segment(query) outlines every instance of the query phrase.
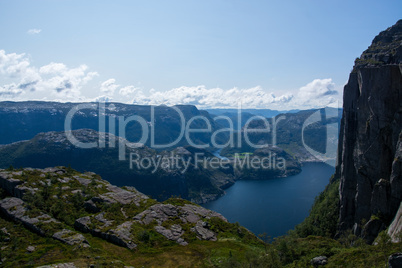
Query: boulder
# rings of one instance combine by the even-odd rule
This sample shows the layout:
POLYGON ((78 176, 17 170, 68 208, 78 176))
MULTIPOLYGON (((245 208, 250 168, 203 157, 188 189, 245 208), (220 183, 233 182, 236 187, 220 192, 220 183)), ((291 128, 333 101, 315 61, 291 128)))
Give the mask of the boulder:
POLYGON ((83 232, 90 232, 90 230, 89 226, 91 223, 90 217, 88 216, 77 219, 74 223, 74 228, 83 232))
POLYGON ((97 213, 101 211, 101 210, 95 203, 92 199, 84 202, 84 207, 86 211, 93 213, 97 213))
POLYGON ((120 225, 115 228, 108 231, 105 236, 107 240, 117 245, 125 247, 131 250, 135 249, 137 246, 136 244, 132 242, 131 235, 131 227, 133 223, 132 221, 127 221, 120 225))
POLYGON ((35 251, 35 247, 33 246, 29 246, 26 248, 27 252, 31 253, 35 251))
POLYGON ((147 225, 154 221, 156 221, 158 225, 161 225, 162 223, 170 218, 177 217, 178 215, 178 211, 176 206, 169 204, 157 204, 152 206, 146 210, 136 215, 133 219, 140 222, 141 223, 147 225))
POLYGON ((110 226, 113 221, 108 220, 104 218, 104 212, 94 216, 88 216, 80 218, 75 221, 74 227, 79 230, 83 232, 88 232, 95 236, 99 237, 117 245, 130 249, 134 249, 138 246, 132 242, 131 235, 131 227, 133 223, 132 221, 128 221, 121 224, 114 229, 110 229, 106 231, 101 230, 110 226), (93 224, 92 218, 96 218, 97 221, 103 223, 103 225, 97 225, 93 224))
POLYGON ((328 262, 328 258, 325 256, 317 256, 319 257, 314 257, 316 258, 311 259, 311 265, 313 265, 315 267, 326 265, 328 262))
POLYGON ((191 231, 195 232, 200 240, 204 240, 215 241, 217 240, 216 234, 212 231, 207 229, 206 227, 208 226, 206 222, 200 221, 199 220, 195 226, 196 227, 191 228, 191 231))
POLYGON ((13 196, 15 195, 15 188, 19 185, 23 183, 21 180, 13 178, 13 175, 9 172, 2 171, 4 172, 0 172, 0 187, 3 189, 9 194, 13 196))
POLYGON ((402 267, 402 253, 395 253, 391 255, 390 254, 388 261, 389 268, 398 268, 402 267))
POLYGON ((220 214, 196 205, 185 204, 184 206, 176 206, 169 204, 157 204, 138 214, 133 219, 138 222, 145 225, 151 224, 153 221, 158 225, 154 227, 156 231, 166 237, 167 239, 175 241, 183 246, 188 244, 181 237, 184 232, 179 224, 174 224, 168 228, 161 225, 168 220, 174 220, 179 218, 183 224, 190 224, 193 226, 190 230, 195 233, 200 240, 205 240, 216 241, 217 239, 216 235, 213 231, 209 230, 209 225, 205 220, 215 217, 227 222, 227 220, 220 214))
POLYGON ((30 211, 26 208, 24 201, 18 198, 12 197, 0 200, 0 211, 9 218, 17 222, 21 222, 26 228, 40 235, 45 236, 45 235, 50 236, 66 244, 71 245, 79 244, 84 246, 88 246, 88 243, 84 236, 80 234, 73 231, 67 230, 62 228, 63 224, 50 216, 41 212, 35 217, 31 216, 26 212, 30 211), (53 234, 48 230, 46 230, 46 226, 50 224, 54 224, 55 226, 60 228, 60 230, 53 234))
POLYGON ((85 186, 88 186, 91 182, 91 180, 89 179, 83 178, 79 176, 74 176, 73 178, 75 179, 81 184, 85 186))
POLYGON ((59 222, 48 215, 41 212, 35 217, 31 217, 26 214, 28 210, 25 206, 24 201, 18 198, 12 197, 0 200, 0 211, 9 218, 15 221, 20 222, 27 228, 43 236, 46 235, 46 231, 41 227, 50 223, 54 223, 61 224, 59 222))
POLYGON ((123 189, 119 187, 109 184, 107 184, 106 187, 109 192, 94 197, 84 203, 84 206, 87 211, 94 213, 100 212, 100 208, 96 204, 104 204, 108 205, 118 203, 123 205, 134 204, 137 206, 140 206, 142 201, 149 199, 149 197, 139 192, 133 187, 126 187, 128 190, 123 189))
POLYGON ((71 245, 80 245, 84 247, 89 247, 89 243, 88 242, 83 235, 70 230, 64 229, 60 231, 55 233, 52 237, 66 244, 71 245))
POLYGON ((227 222, 227 219, 220 214, 216 212, 212 211, 196 205, 186 204, 183 206, 176 206, 169 204, 157 204, 152 206, 146 210, 136 215, 133 219, 142 223, 143 224, 147 225, 154 221, 160 226, 164 221, 171 219, 178 216, 183 223, 196 223, 202 219, 209 219, 213 217, 217 217, 222 220, 227 222))
POLYGON ((140 202, 144 200, 149 199, 149 197, 139 192, 133 187, 126 187, 128 190, 123 189, 119 187, 112 185, 108 184, 107 188, 110 192, 103 194, 119 203, 124 205, 134 203, 135 205, 140 206, 140 202))
POLYGON ((156 226, 154 227, 155 231, 166 237, 168 239, 176 242, 181 245, 185 246, 189 244, 182 238, 181 237, 184 233, 184 232, 181 226, 177 224, 174 224, 168 229, 162 226, 156 226))
POLYGON ((179 207, 180 215, 181 220, 184 222, 196 223, 197 222, 202 218, 206 218, 208 219, 214 217, 220 218, 222 220, 226 222, 227 222, 227 219, 220 214, 214 211, 209 210, 200 206, 188 204, 184 204, 186 205, 179 207))

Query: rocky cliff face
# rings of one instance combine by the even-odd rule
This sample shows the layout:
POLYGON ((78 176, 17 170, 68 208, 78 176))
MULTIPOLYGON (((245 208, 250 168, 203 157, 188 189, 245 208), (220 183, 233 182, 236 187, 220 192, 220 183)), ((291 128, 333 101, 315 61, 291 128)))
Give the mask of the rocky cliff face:
POLYGON ((388 226, 396 214, 402 199, 402 180, 401 175, 402 151, 402 67, 401 63, 402 55, 402 19, 395 24, 395 25, 380 33, 373 41, 370 47, 356 61, 348 82, 344 89, 344 107, 340 133, 338 152, 338 161, 336 174, 340 179, 340 215, 339 232, 352 229, 355 234, 361 236, 371 243, 380 231, 388 226))

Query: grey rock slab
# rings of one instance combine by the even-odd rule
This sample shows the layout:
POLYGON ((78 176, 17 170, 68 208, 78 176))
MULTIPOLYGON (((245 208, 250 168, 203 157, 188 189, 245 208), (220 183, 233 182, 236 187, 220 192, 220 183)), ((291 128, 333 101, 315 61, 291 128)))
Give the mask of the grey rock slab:
POLYGON ((83 235, 73 231, 65 229, 55 233, 52 237, 66 244, 71 245, 80 245, 85 244, 89 246, 89 244, 88 242, 83 235))
POLYGON ((314 267, 316 267, 326 265, 328 262, 328 258, 325 256, 319 256, 314 258, 310 261, 311 263, 314 267))

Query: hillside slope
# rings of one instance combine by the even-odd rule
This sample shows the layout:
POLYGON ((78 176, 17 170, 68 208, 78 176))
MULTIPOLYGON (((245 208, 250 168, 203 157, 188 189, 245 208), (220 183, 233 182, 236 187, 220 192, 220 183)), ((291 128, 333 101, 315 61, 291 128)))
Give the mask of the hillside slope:
POLYGON ((181 265, 186 267, 199 266, 209 267, 226 265, 229 255, 237 255, 244 259, 245 251, 260 256, 264 249, 264 243, 243 227, 230 223, 221 215, 184 200, 175 198, 160 203, 142 194, 132 187, 120 188, 112 185, 94 173, 79 173, 69 168, 57 167, 41 169, 0 170, 0 222, 1 226, 0 237, 2 267, 22 267, 64 261, 70 262, 73 267, 86 267, 90 264, 105 267, 123 267, 127 265, 177 267, 181 265))

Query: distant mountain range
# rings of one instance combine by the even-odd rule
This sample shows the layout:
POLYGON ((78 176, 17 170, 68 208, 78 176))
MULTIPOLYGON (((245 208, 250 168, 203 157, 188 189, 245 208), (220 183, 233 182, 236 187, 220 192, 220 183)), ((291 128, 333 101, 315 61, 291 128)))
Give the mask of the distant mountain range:
MULTIPOLYGON (((102 148, 80 148, 73 145, 67 138, 65 132, 48 132, 38 134, 30 140, 17 142, 0 147, 0 168, 17 167, 24 167, 43 168, 51 166, 69 166, 80 171, 94 171, 110 182, 119 186, 135 186, 138 190, 159 200, 165 200, 173 196, 178 196, 199 203, 204 203, 215 199, 223 195, 225 189, 233 184, 238 179, 265 179, 286 176, 300 172, 300 164, 284 151, 278 148, 266 148, 246 157, 270 160, 266 157, 282 157, 286 162, 286 168, 269 167, 265 169, 254 169, 248 166, 243 155, 239 164, 230 159, 223 167, 213 163, 219 163, 220 159, 206 150, 193 148, 189 146, 176 148, 169 151, 157 151, 146 146, 141 146, 137 148, 125 148, 126 161, 119 160, 119 147, 112 148, 108 147, 102 148), (245 166, 239 166, 244 162, 245 166)), ((114 138, 121 142, 122 138, 115 137, 111 134, 98 132, 88 129, 72 130, 73 135, 79 140, 86 143, 97 142, 101 138, 107 140, 114 138)))
MULTIPOLYGON (((289 113, 296 113, 300 111, 301 110, 296 109, 290 110, 281 110, 261 109, 241 109, 241 112, 259 116, 262 116, 267 118, 271 118, 276 116, 280 114, 289 113)), ((204 109, 211 114, 218 115, 233 114, 237 114, 239 110, 235 109, 222 109, 217 108, 213 109, 204 109)))
POLYGON ((316 109, 300 111, 295 113, 278 114, 274 119, 266 120, 265 122, 261 119, 254 119, 248 123, 247 130, 243 127, 240 131, 234 134, 234 140, 238 140, 238 134, 242 136, 241 146, 233 147, 228 146, 221 151, 222 156, 229 156, 235 153, 241 153, 254 152, 256 149, 248 144, 275 144, 297 159, 302 162, 311 161, 327 160, 334 165, 338 140, 339 127, 343 109, 329 108, 324 109, 316 109), (268 129, 271 131, 263 132, 251 131, 254 130, 261 130, 268 129), (245 141, 246 134, 250 142, 245 141))
MULTIPOLYGON (((129 105, 117 103, 71 103, 33 102, 0 102, 0 143, 0 168, 17 167, 29 167, 44 168, 50 166, 70 166, 80 171, 94 171, 117 186, 129 185, 137 187, 141 191, 159 200, 164 200, 172 196, 178 196, 199 203, 207 202, 223 195, 225 189, 239 179, 264 179, 288 176, 300 172, 300 162, 319 160, 304 147, 302 136, 307 145, 321 154, 325 154, 326 139, 337 145, 337 131, 327 138, 328 127, 338 123, 341 110, 328 109, 337 116, 327 119, 323 110, 311 110, 276 115, 276 119, 268 119, 269 133, 256 132, 253 130, 267 127, 261 118, 251 118, 256 115, 248 112, 258 113, 261 117, 277 114, 278 111, 249 109, 242 113, 242 119, 240 124, 241 130, 229 132, 224 130, 228 126, 207 111, 198 110, 195 106, 181 105, 170 107, 129 105), (137 159, 147 158, 156 161, 163 158, 174 157, 192 160, 184 173, 178 165, 168 169, 160 169, 154 172, 150 169, 130 169, 130 153, 138 154, 137 159), (283 170, 276 168, 255 169, 244 165, 245 161, 252 161, 253 158, 267 162, 269 157, 279 157, 286 161, 286 166, 283 170), (203 167, 200 163, 195 163, 196 154, 201 154, 209 161, 217 161, 228 160, 228 168, 203 167), (85 145, 94 142, 97 146, 84 149, 71 143, 64 131, 65 123, 71 117, 72 136, 85 145), (231 138, 236 142, 241 133, 241 145, 228 146, 221 151, 221 156, 215 152, 219 149, 212 146, 212 138, 219 144, 227 144, 231 138), (128 148, 125 143, 140 141, 145 130, 146 140, 135 148, 128 148), (319 114, 319 118, 303 130, 303 124, 313 115, 319 114), (252 144, 265 145, 258 149, 247 143, 245 139, 245 131, 252 144), (195 131, 187 135, 181 133, 184 125, 195 131), (277 122, 276 131, 276 147, 273 144, 274 122, 277 122), (172 143, 163 149, 152 145, 153 139, 156 145, 172 143), (206 148, 196 150, 195 145, 206 144, 206 148), (250 131, 246 131, 244 124, 248 121, 250 131), (210 126, 209 132, 199 132, 206 129, 210 126), (126 160, 120 161, 121 156, 126 160)), ((230 119, 237 120, 237 115, 231 110, 215 109, 216 114, 229 114, 230 119)))
MULTIPOLYGON (((224 116, 230 118, 233 125, 233 129, 240 130, 246 123, 250 118, 257 116, 261 116, 265 118, 271 118, 284 113, 296 113, 301 110, 296 110, 282 111, 266 109, 241 109, 239 114, 239 110, 235 109, 204 109, 214 118, 218 116, 224 116), (240 118, 240 124, 238 123, 240 118)), ((222 119, 217 122, 225 127, 230 127, 229 123, 225 120, 222 119)))
MULTIPOLYGON (((109 103, 105 104, 93 103, 67 103, 29 101, 25 102, 0 102, 0 144, 6 144, 22 140, 32 139, 37 133, 52 131, 65 131, 65 121, 69 113, 73 116, 71 122, 71 129, 73 130, 85 128, 103 132, 109 132, 118 136, 123 137, 132 142, 140 141, 144 128, 149 129, 145 145, 150 146, 152 140, 150 128, 153 126, 155 135, 153 140, 156 145, 165 145, 173 142, 178 139, 171 148, 189 144, 184 137, 180 138, 180 132, 188 124, 190 119, 203 116, 203 119, 192 120, 189 126, 193 129, 198 129, 205 128, 209 123, 212 132, 221 127, 210 117, 207 112, 198 110, 195 106, 187 105, 177 105, 172 107, 162 106, 153 106, 131 105, 119 103, 109 103), (120 117, 125 120, 132 116, 136 116, 143 120, 139 123, 137 119, 126 123, 124 133, 119 129, 120 121, 120 117), (73 113, 74 108, 79 107, 79 105, 86 107, 78 109, 73 113), (105 125, 104 129, 100 129, 101 123, 105 125), (145 124, 145 127, 140 124, 141 123, 145 124)), ((194 144, 208 144, 211 140, 211 133, 190 133, 189 136, 194 144)), ((224 133, 216 137, 217 141, 221 142, 226 139, 224 133)))

